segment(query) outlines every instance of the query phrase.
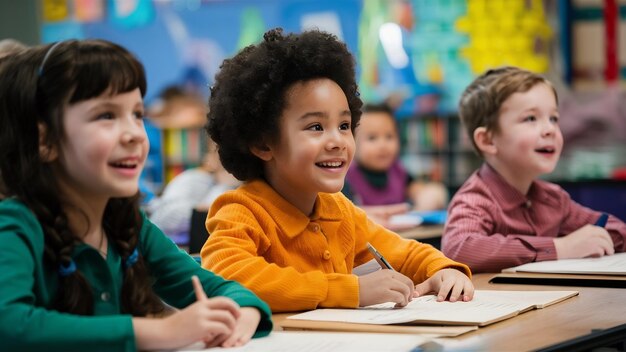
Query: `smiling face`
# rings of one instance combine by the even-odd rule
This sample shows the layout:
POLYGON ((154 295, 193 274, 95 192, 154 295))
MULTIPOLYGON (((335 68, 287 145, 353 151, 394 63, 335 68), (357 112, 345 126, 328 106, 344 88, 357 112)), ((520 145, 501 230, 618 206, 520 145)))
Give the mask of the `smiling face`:
POLYGON ((400 147, 398 135, 394 120, 394 117, 385 112, 380 112, 367 112, 363 113, 356 132, 356 159, 361 166, 374 171, 384 171, 388 170, 397 158, 400 147))
POLYGON ((132 91, 111 96, 106 92, 101 96, 66 106, 64 113, 64 130, 65 136, 53 164, 53 170, 66 197, 83 202, 93 202, 106 203, 110 197, 130 197, 138 192, 138 179, 144 165, 149 146, 143 123, 143 101, 139 88, 132 91))
POLYGON ((552 172, 558 162, 563 145, 563 138, 558 122, 559 116, 554 92, 549 86, 543 83, 539 83, 526 92, 519 92, 512 95, 504 102, 500 111, 498 124, 499 130, 492 133, 493 150, 485 155, 486 159, 503 176, 511 183, 515 184, 519 182, 530 184, 537 176, 552 172))
POLYGON ((253 150, 255 154, 265 161, 265 173, 267 182, 287 200, 308 215, 312 212, 315 200, 319 192, 334 193, 342 189, 347 171, 354 154, 355 144, 351 128, 351 114, 345 94, 336 83, 328 79, 314 79, 309 81, 297 82, 290 87, 285 94, 285 107, 281 115, 279 140, 266 146, 265 150, 253 150))

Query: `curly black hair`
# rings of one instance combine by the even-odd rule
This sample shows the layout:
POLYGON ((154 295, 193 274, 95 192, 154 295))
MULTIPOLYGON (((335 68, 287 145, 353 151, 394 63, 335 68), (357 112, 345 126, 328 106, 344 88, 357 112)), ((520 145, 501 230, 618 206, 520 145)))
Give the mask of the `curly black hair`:
POLYGON ((355 61, 347 46, 333 35, 319 30, 306 31, 300 34, 283 34, 281 27, 266 31, 262 43, 246 47, 233 57, 224 61, 212 87, 209 102, 208 124, 205 129, 218 146, 220 159, 225 169, 234 175, 237 179, 245 181, 264 177, 263 161, 250 152, 250 147, 277 141, 279 137, 280 118, 285 107, 285 93, 295 83, 320 78, 327 78, 338 84, 346 96, 351 113, 351 127, 353 132, 360 118, 362 102, 359 96, 355 75, 355 61))

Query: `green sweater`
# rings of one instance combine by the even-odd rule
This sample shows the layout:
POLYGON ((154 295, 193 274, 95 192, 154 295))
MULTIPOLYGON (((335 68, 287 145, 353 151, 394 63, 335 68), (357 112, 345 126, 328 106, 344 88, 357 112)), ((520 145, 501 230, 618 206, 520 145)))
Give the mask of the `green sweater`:
MULTIPOLYGON (((121 314, 120 294, 123 277, 121 257, 113 245, 109 245, 107 259, 103 258, 93 247, 83 244, 76 246, 73 255, 74 261, 91 285, 94 293, 94 316, 83 316, 61 313, 50 309, 58 284, 57 268, 51 268, 44 260, 44 234, 36 217, 26 206, 15 200, 8 199, 0 202, 0 349, 11 351, 136 351, 131 315, 121 314)), ((257 307, 261 313, 261 321, 254 337, 266 336, 272 330, 271 314, 268 306, 250 291, 235 282, 226 280, 202 268, 187 254, 181 250, 144 216, 140 237, 139 249, 155 281, 153 287, 157 295, 166 303, 177 308, 183 308, 196 301, 191 281, 192 275, 198 275, 208 296, 227 296, 242 306, 257 307)))

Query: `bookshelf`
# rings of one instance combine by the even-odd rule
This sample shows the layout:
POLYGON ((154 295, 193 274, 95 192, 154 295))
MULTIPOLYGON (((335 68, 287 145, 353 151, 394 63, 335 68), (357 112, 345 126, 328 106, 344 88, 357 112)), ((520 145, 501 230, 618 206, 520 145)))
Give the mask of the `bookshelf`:
POLYGON ((202 127, 188 127, 186 128, 163 128, 162 133, 163 157, 163 170, 166 183, 170 181, 177 175, 187 169, 197 167, 202 164, 204 156, 208 150, 208 137, 202 127))
POLYGON ((425 115, 408 117, 398 121, 399 125, 401 144, 401 159, 410 174, 417 179, 442 182, 450 188, 458 188, 481 163, 481 159, 476 155, 457 115, 425 115))

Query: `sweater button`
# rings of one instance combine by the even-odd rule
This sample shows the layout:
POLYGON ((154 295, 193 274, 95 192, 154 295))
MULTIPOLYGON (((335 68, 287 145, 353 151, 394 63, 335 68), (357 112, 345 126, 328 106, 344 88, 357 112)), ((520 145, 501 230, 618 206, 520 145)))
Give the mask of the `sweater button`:
POLYGON ((325 260, 329 260, 331 257, 331 252, 329 250, 325 250, 323 254, 323 259, 325 260))
POLYGON ((309 226, 310 231, 314 232, 318 232, 320 230, 320 226, 319 225, 315 223, 311 223, 309 226))
POLYGON ((105 302, 108 302, 110 300, 111 296, 109 292, 102 292, 100 296, 101 300, 105 302))

